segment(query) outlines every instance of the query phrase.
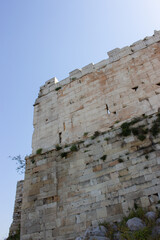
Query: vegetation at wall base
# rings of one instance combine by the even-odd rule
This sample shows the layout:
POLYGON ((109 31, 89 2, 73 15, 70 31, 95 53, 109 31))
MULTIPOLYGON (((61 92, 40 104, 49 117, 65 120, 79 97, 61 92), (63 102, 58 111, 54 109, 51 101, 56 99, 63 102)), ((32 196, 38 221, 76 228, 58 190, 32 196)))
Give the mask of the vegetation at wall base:
MULTIPOLYGON (((121 222, 116 223, 116 224, 104 221, 104 222, 99 223, 99 226, 103 226, 107 229, 106 238, 107 236, 110 240, 114 240, 115 238, 115 233, 119 232, 120 233, 119 240, 160 240, 160 235, 154 235, 153 232, 154 227, 156 223, 155 224, 155 220, 148 219, 146 215, 145 215, 147 212, 147 210, 140 208, 142 207, 137 207, 137 209, 135 209, 131 210, 128 216, 123 218, 121 222), (134 230, 131 231, 126 224, 129 219, 135 218, 135 217, 140 219, 144 222, 145 226, 141 229, 133 231, 134 230)), ((157 209, 156 213, 156 217, 159 217, 160 213, 157 209)))

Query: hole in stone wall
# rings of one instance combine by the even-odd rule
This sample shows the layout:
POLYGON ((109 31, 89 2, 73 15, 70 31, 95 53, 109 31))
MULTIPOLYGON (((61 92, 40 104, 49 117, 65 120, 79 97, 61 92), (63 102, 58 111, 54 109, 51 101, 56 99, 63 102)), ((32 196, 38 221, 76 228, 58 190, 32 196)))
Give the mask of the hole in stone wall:
POLYGON ((137 91, 138 87, 138 86, 135 87, 131 89, 137 91))
POLYGON ((116 111, 114 111, 113 114, 116 114, 116 111))
POLYGON ((49 119, 46 119, 46 123, 48 120, 49 119))
POLYGON ((107 114, 110 114, 109 108, 107 104, 106 105, 107 114))
POLYGON ((158 86, 160 86, 160 83, 155 84, 158 86))
POLYGON ((72 104, 75 102, 71 99, 69 103, 72 104))
POLYGON ((59 143, 61 143, 62 139, 62 132, 59 132, 59 143))

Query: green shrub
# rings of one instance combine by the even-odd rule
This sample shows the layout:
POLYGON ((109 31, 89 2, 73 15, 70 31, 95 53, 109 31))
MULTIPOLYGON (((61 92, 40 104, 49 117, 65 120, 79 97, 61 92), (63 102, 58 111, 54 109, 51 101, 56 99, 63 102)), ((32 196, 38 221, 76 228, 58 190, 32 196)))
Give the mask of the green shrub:
POLYGON ((149 240, 153 239, 149 237, 151 237, 151 229, 147 227, 144 228, 140 230, 136 231, 133 232, 128 230, 123 232, 121 236, 123 237, 120 239, 125 240, 123 239, 128 240, 149 240))
POLYGON ((104 140, 107 141, 110 139, 106 137, 104 140))
POLYGON ((150 130, 153 136, 157 136, 160 131, 159 127, 160 127, 158 123, 155 121, 151 129, 150 130))
POLYGON ((124 123, 121 125, 122 133, 121 132, 122 136, 129 136, 131 133, 131 129, 128 127, 130 127, 130 123, 124 122, 126 123, 124 123))
POLYGON ((67 152, 62 152, 61 154, 61 158, 65 158, 63 157, 67 158, 67 152))
POLYGON ((144 141, 146 138, 146 136, 142 134, 140 135, 138 135, 138 139, 141 141, 144 141))
POLYGON ((127 219, 127 220, 135 217, 141 218, 143 221, 145 217, 145 213, 146 213, 143 208, 137 206, 137 209, 131 211, 128 216, 127 219))
POLYGON ((95 131, 94 135, 91 137, 92 140, 99 136, 100 134, 100 132, 99 131, 95 131))
POLYGON ((85 146, 87 147, 85 148, 87 148, 93 144, 89 144, 85 146))
POLYGON ((78 150, 78 149, 76 145, 75 144, 71 146, 70 151, 73 152, 79 151, 78 150))
POLYGON ((139 133, 139 132, 138 128, 132 128, 132 131, 133 135, 137 136, 139 133))
POLYGON ((115 121, 115 124, 117 124, 121 121, 116 120, 118 121, 115 121))
POLYGON ((72 80, 73 81, 74 81, 78 78, 74 77, 70 79, 72 80))
POLYGON ((139 117, 135 118, 128 124, 133 125, 140 121, 142 119, 139 117))
POLYGON ((34 158, 31 158, 31 163, 34 164, 35 162, 34 158))
POLYGON ((42 148, 38 148, 40 149, 37 149, 36 154, 38 155, 42 153, 42 148))
POLYGON ((83 136, 86 137, 88 134, 88 132, 84 132, 83 136))
POLYGON ((16 234, 13 235, 8 237, 6 240, 20 240, 20 230, 17 230, 16 234))
POLYGON ((57 144, 56 144, 55 148, 56 146, 56 151, 58 151, 62 149, 62 147, 57 144))

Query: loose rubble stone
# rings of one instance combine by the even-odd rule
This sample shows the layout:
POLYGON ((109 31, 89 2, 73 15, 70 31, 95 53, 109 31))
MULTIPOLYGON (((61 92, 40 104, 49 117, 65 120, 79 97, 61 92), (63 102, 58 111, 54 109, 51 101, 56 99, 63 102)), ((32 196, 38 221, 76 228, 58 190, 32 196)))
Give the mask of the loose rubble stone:
POLYGON ((86 230, 84 237, 93 236, 97 236, 95 237, 100 236, 105 237, 107 232, 107 229, 103 226, 99 226, 95 228, 91 227, 86 230))
POLYGON ((160 225, 160 219, 159 217, 156 221, 156 225, 160 225))
POLYGON ((118 233, 115 233, 113 239, 116 240, 120 240, 121 239, 121 235, 120 232, 116 232, 118 233))
POLYGON ((93 229, 91 234, 94 236, 106 236, 107 230, 104 226, 98 226, 98 227, 93 229))
POLYGON ((85 240, 110 240, 110 239, 106 237, 96 236, 92 236, 87 239, 85 240))
POLYGON ((148 212, 144 215, 150 220, 155 220, 156 216, 156 213, 154 212, 148 212))
POLYGON ((152 230, 152 236, 155 236, 153 237, 160 235, 160 226, 155 226, 152 230))
POLYGON ((128 228, 133 231, 139 230, 144 228, 145 227, 145 223, 139 218, 135 217, 133 218, 128 220, 126 224, 127 224, 128 228))

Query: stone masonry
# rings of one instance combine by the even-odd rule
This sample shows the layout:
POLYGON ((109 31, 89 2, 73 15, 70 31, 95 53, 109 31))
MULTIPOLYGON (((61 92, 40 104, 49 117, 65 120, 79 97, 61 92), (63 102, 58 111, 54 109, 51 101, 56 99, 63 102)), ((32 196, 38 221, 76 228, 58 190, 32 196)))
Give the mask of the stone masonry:
POLYGON ((127 215, 129 211, 137 205, 151 209, 160 208, 160 89, 160 31, 155 31, 153 37, 148 37, 129 46, 121 49, 117 48, 108 52, 109 58, 96 64, 89 64, 81 69, 77 69, 69 73, 69 77, 59 82, 56 78, 52 78, 41 87, 39 95, 34 105, 34 131, 32 141, 32 154, 26 158, 26 169, 23 187, 23 197, 21 215, 21 240, 74 240, 90 226, 97 226, 99 221, 118 221, 123 215, 127 215))
POLYGON ((160 98, 160 31, 155 31, 154 35, 146 38, 133 44, 129 47, 118 49, 118 48, 108 52, 109 58, 96 64, 90 64, 80 69, 70 72, 69 77, 59 82, 54 78, 48 81, 40 89, 39 96, 35 102, 34 107, 34 122, 33 120, 34 130, 32 142, 33 152, 35 154, 37 149, 42 148, 46 150, 50 150, 54 148, 56 143, 70 143, 82 139, 84 132, 88 132, 92 135, 97 130, 102 132, 107 130, 117 121, 123 121, 128 119, 145 113, 149 114, 157 111, 160 98))
MULTIPOLYGON (((99 221, 117 221, 121 219, 123 215, 128 213, 135 205, 154 209, 159 206, 160 194, 160 133, 155 138, 152 133, 157 116, 154 114, 147 117, 143 115, 140 119, 133 121, 132 126, 136 134, 136 129, 145 132, 145 139, 142 139, 142 135, 137 136, 132 134, 126 137, 121 135, 122 129, 116 125, 109 132, 97 133, 90 138, 84 136, 84 140, 71 145, 60 148, 37 155, 33 155, 26 159, 26 176, 24 184, 24 189, 21 224, 21 240, 73 240, 80 235, 90 226, 97 226, 99 221)), ((160 114, 159 116, 159 125, 160 123, 160 114)))

